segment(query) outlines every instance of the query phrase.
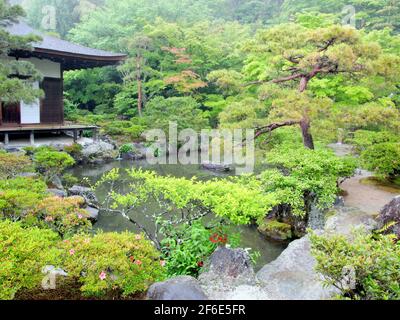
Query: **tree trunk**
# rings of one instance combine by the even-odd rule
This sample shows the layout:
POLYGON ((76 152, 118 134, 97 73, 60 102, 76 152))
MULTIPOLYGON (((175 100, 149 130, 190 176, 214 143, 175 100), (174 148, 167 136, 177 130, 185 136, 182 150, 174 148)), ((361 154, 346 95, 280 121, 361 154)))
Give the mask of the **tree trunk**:
POLYGON ((304 146, 309 149, 313 150, 315 149, 313 137, 311 133, 310 132, 311 125, 310 121, 308 117, 305 117, 301 120, 300 125, 302 132, 304 146))
MULTIPOLYGON (((304 146, 309 149, 313 150, 315 149, 313 137, 310 131, 311 126, 311 122, 308 116, 306 116, 308 115, 304 116, 300 123, 301 131, 302 129, 303 142, 304 146)), ((307 77, 302 77, 300 81, 300 85, 299 89, 300 93, 302 93, 307 89, 309 80, 311 80, 307 77)))
POLYGON ((300 81, 300 85, 299 90, 301 93, 305 91, 306 90, 308 86, 309 78, 307 77, 302 77, 300 81))
POLYGON ((143 97, 141 73, 141 70, 140 57, 138 57, 136 58, 137 80, 137 86, 138 96, 137 105, 139 117, 143 116, 142 115, 143 97))

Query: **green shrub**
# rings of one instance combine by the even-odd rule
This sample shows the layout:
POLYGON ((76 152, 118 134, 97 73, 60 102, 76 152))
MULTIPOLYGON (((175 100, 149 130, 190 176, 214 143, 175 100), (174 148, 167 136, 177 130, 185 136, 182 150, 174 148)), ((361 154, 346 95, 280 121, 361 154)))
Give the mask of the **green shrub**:
POLYGON ((368 147, 365 151, 361 153, 361 159, 363 167, 368 170, 376 172, 380 176, 391 179, 395 178, 396 176, 400 174, 400 143, 382 143, 368 147))
POLYGON ((0 179, 8 179, 16 177, 19 174, 25 172, 29 172, 33 171, 32 163, 29 158, 23 155, 8 153, 4 152, 0 152, 0 179))
POLYGON ((17 221, 25 218, 29 211, 35 207, 39 202, 47 196, 46 194, 47 186, 43 181, 36 179, 20 177, 10 180, 0 180, 0 209, 1 217, 17 221))
POLYGON ((131 124, 129 121, 113 121, 105 124, 102 128, 105 134, 112 136, 115 136, 124 135, 124 130, 129 128, 131 124))
POLYGON ((74 158, 79 158, 77 157, 81 156, 83 148, 80 144, 75 143, 69 146, 64 147, 64 151, 70 155, 74 158))
POLYGON ((124 134, 133 140, 136 140, 141 138, 141 136, 146 129, 146 127, 141 125, 133 125, 123 130, 124 134))
POLYGON ((398 142, 400 141, 399 137, 392 133, 383 131, 382 132, 378 132, 363 130, 359 130, 354 133, 353 138, 348 141, 355 146, 358 152, 361 152, 374 145, 383 143, 392 142, 398 142))
POLYGON ((303 216, 307 208, 307 204, 308 200, 315 200, 317 206, 321 209, 326 209, 333 205, 338 193, 338 179, 353 176, 356 166, 356 161, 351 158, 339 158, 330 150, 323 149, 311 150, 299 146, 295 147, 289 144, 280 146, 267 154, 266 162, 271 166, 275 166, 277 169, 270 169, 263 172, 260 176, 262 187, 265 192, 274 194, 279 205, 290 205, 294 215, 303 216))
POLYGON ((14 223, 10 221, 0 221, 0 299, 12 299, 17 292, 22 289, 32 289, 39 286, 44 276, 41 271, 47 265, 59 266, 61 259, 60 251, 56 249, 56 245, 58 238, 57 234, 49 230, 44 230, 36 228, 23 229, 19 223, 14 223))
POLYGON ((227 244, 236 245, 238 240, 236 235, 228 238, 226 228, 207 229, 200 220, 189 227, 185 226, 181 226, 166 233, 170 236, 162 241, 162 248, 163 258, 165 259, 167 272, 170 277, 181 275, 185 275, 198 276, 203 264, 219 246, 227 244))
POLYGON ((84 295, 91 296, 100 296, 110 291, 115 290, 121 291, 124 296, 146 291, 149 286, 156 281, 163 280, 165 271, 160 260, 160 255, 149 241, 144 240, 143 236, 125 232, 121 234, 115 233, 100 233, 92 237, 83 235, 78 235, 69 240, 64 241, 61 246, 66 256, 64 268, 70 276, 79 280, 82 284, 81 290, 84 295))
POLYGON ((71 188, 73 186, 78 184, 79 183, 79 179, 73 175, 68 173, 67 173, 62 176, 62 183, 65 188, 71 188))
POLYGON ((134 147, 132 145, 128 144, 125 144, 120 147, 119 152, 122 154, 126 154, 131 152, 134 151, 134 147))
POLYGON ((34 158, 34 163, 37 170, 45 177, 46 181, 51 180, 54 176, 59 175, 67 168, 75 164, 75 160, 68 154, 64 152, 50 151, 44 150, 35 153, 34 158))
POLYGON ((400 300, 400 243, 396 241, 396 237, 392 235, 368 235, 359 231, 354 235, 354 239, 350 241, 344 236, 321 237, 314 234, 311 235, 312 247, 312 253, 317 261, 317 265, 316 270, 324 276, 326 284, 337 287, 345 298, 369 300, 400 300), (354 270, 355 279, 353 285, 349 287, 343 283, 344 270, 354 270))
POLYGON ((56 232, 62 237, 66 237, 71 236, 77 233, 82 233, 90 231, 92 225, 89 219, 90 217, 87 211, 81 208, 85 202, 83 198, 77 197, 64 198, 56 197, 50 197, 42 200, 30 211, 25 220, 25 224, 49 228, 56 232))
POLYGON ((149 128, 161 129, 168 133, 169 126, 169 122, 176 122, 178 126, 178 130, 182 130, 188 128, 198 131, 209 128, 209 122, 207 118, 207 114, 201 110, 199 105, 193 97, 175 97, 169 98, 157 97, 148 102, 144 111, 144 118, 149 128))

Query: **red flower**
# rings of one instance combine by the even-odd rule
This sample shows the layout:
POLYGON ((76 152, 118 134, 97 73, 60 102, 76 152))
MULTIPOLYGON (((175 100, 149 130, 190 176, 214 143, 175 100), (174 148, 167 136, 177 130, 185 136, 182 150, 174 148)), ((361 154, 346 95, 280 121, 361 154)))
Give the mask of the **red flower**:
POLYGON ((135 259, 133 256, 130 256, 129 258, 132 263, 134 263, 135 259))
POLYGON ((201 261, 197 263, 198 267, 202 268, 204 265, 204 263, 205 262, 201 261))
POLYGON ((219 243, 222 244, 227 244, 228 240, 228 236, 226 234, 222 235, 215 233, 210 237, 210 241, 215 244, 219 243))
POLYGON ((210 237, 210 241, 213 243, 217 243, 219 242, 218 237, 219 239, 219 235, 218 234, 214 234, 210 237))

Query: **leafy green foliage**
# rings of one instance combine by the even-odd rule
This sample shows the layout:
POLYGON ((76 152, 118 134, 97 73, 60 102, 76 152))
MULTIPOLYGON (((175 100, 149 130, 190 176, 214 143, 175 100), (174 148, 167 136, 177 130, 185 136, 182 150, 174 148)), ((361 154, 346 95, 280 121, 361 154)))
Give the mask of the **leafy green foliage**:
POLYGON ((40 40, 37 36, 32 35, 24 36, 19 36, 11 35, 5 28, 23 16, 24 12, 20 6, 11 6, 4 0, 0 0, 0 40, 1 44, 0 51, 0 96, 3 103, 12 103, 22 101, 29 103, 42 96, 43 91, 32 88, 32 85, 41 79, 41 75, 30 62, 10 59, 8 56, 11 51, 20 50, 24 50, 28 51, 32 50, 31 43, 40 40))
POLYGON ((279 204, 290 205, 295 215, 302 216, 307 212, 307 204, 311 199, 321 209, 329 208, 335 201, 338 190, 338 179, 352 176, 356 168, 356 163, 352 158, 342 159, 335 156, 332 151, 323 149, 314 151, 293 145, 286 145, 273 150, 267 154, 266 160, 268 164, 276 166, 277 169, 266 170, 261 175, 262 186, 266 193, 273 193, 279 204))
POLYGON ((364 130, 359 130, 354 133, 354 137, 351 139, 349 139, 349 142, 356 147, 358 152, 361 152, 368 148, 378 144, 390 142, 398 142, 399 140, 398 136, 390 132, 386 131, 377 132, 364 130))
POLYGON ((359 300, 396 300, 400 298, 400 246, 393 235, 368 235, 361 232, 357 232, 354 237, 350 242, 345 236, 318 236, 314 234, 311 235, 312 247, 312 253, 317 261, 317 265, 316 270, 324 276, 326 284, 335 286, 340 290, 343 297, 359 300), (346 285, 343 280, 345 270, 354 270, 354 287, 346 285))
POLYGON ((400 174, 400 143, 395 143, 387 142, 373 145, 369 147, 361 153, 361 158, 363 166, 367 169, 375 172, 385 178, 394 178, 395 176, 400 174))
POLYGON ((27 215, 40 201, 46 197, 47 186, 43 181, 36 179, 19 177, 14 179, 6 180, 0 180, 0 214, 2 218, 6 218, 15 221, 23 220, 27 215))
POLYGON ((59 175, 66 169, 71 166, 75 164, 75 160, 67 153, 48 150, 47 149, 36 152, 35 151, 34 160, 33 160, 37 170, 44 175, 46 181, 50 181, 54 176, 59 175))
POLYGON ((79 197, 62 198, 56 197, 48 197, 39 202, 29 213, 25 219, 25 223, 28 225, 38 226, 51 229, 56 232, 62 237, 69 237, 77 233, 84 233, 90 231, 92 225, 90 221, 88 212, 81 207, 85 204, 84 199, 79 197))
POLYGON ((206 129, 209 125, 205 113, 200 110, 196 100, 190 97, 182 97, 166 98, 159 97, 152 100, 147 104, 144 115, 149 126, 159 129, 164 130, 164 132, 168 132, 169 128, 169 121, 176 122, 178 125, 178 130, 189 128, 196 130, 206 129))
POLYGON ((119 152, 122 154, 126 154, 131 152, 134 151, 134 147, 132 145, 128 144, 125 144, 120 147, 119 152))
POLYGON ((0 299, 12 299, 17 292, 22 289, 33 289, 40 285, 43 278, 42 269, 47 265, 58 265, 61 260, 61 255, 59 250, 56 245, 58 239, 58 235, 52 231, 33 228, 26 229, 22 227, 20 223, 15 223, 7 221, 0 221, 0 259, 1 263, 0 276, 0 299))
POLYGON ((81 290, 84 295, 91 296, 100 296, 110 291, 116 290, 120 291, 125 296, 146 291, 149 286, 153 283, 162 280, 165 272, 160 262, 160 256, 151 243, 143 238, 143 236, 127 233, 99 233, 93 237, 88 235, 77 235, 70 239, 63 242, 60 247, 63 250, 65 259, 64 266, 70 277, 77 278, 82 285, 81 290))
POLYGON ((198 276, 204 263, 211 255, 217 249, 218 245, 233 244, 237 244, 235 236, 228 236, 226 228, 221 227, 212 229, 207 229, 202 221, 198 221, 190 226, 181 226, 170 231, 175 232, 168 232, 169 237, 162 241, 162 253, 166 263, 165 265, 167 272, 170 277, 181 275, 187 275, 198 276))
POLYGON ((15 154, 3 152, 0 152, 0 179, 8 179, 16 177, 17 175, 25 172, 29 172, 33 171, 32 163, 29 158, 19 154, 15 154))

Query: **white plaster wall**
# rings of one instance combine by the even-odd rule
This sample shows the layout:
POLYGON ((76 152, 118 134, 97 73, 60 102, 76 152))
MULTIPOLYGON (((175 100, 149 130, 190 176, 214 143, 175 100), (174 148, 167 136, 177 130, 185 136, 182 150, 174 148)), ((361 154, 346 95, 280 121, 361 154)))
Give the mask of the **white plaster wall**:
MULTIPOLYGON (((20 106, 21 120, 21 124, 40 124, 40 102, 38 98, 37 100, 30 104, 26 104, 22 100, 20 106)), ((37 82, 32 86, 35 88, 39 88, 39 83, 37 82)))

